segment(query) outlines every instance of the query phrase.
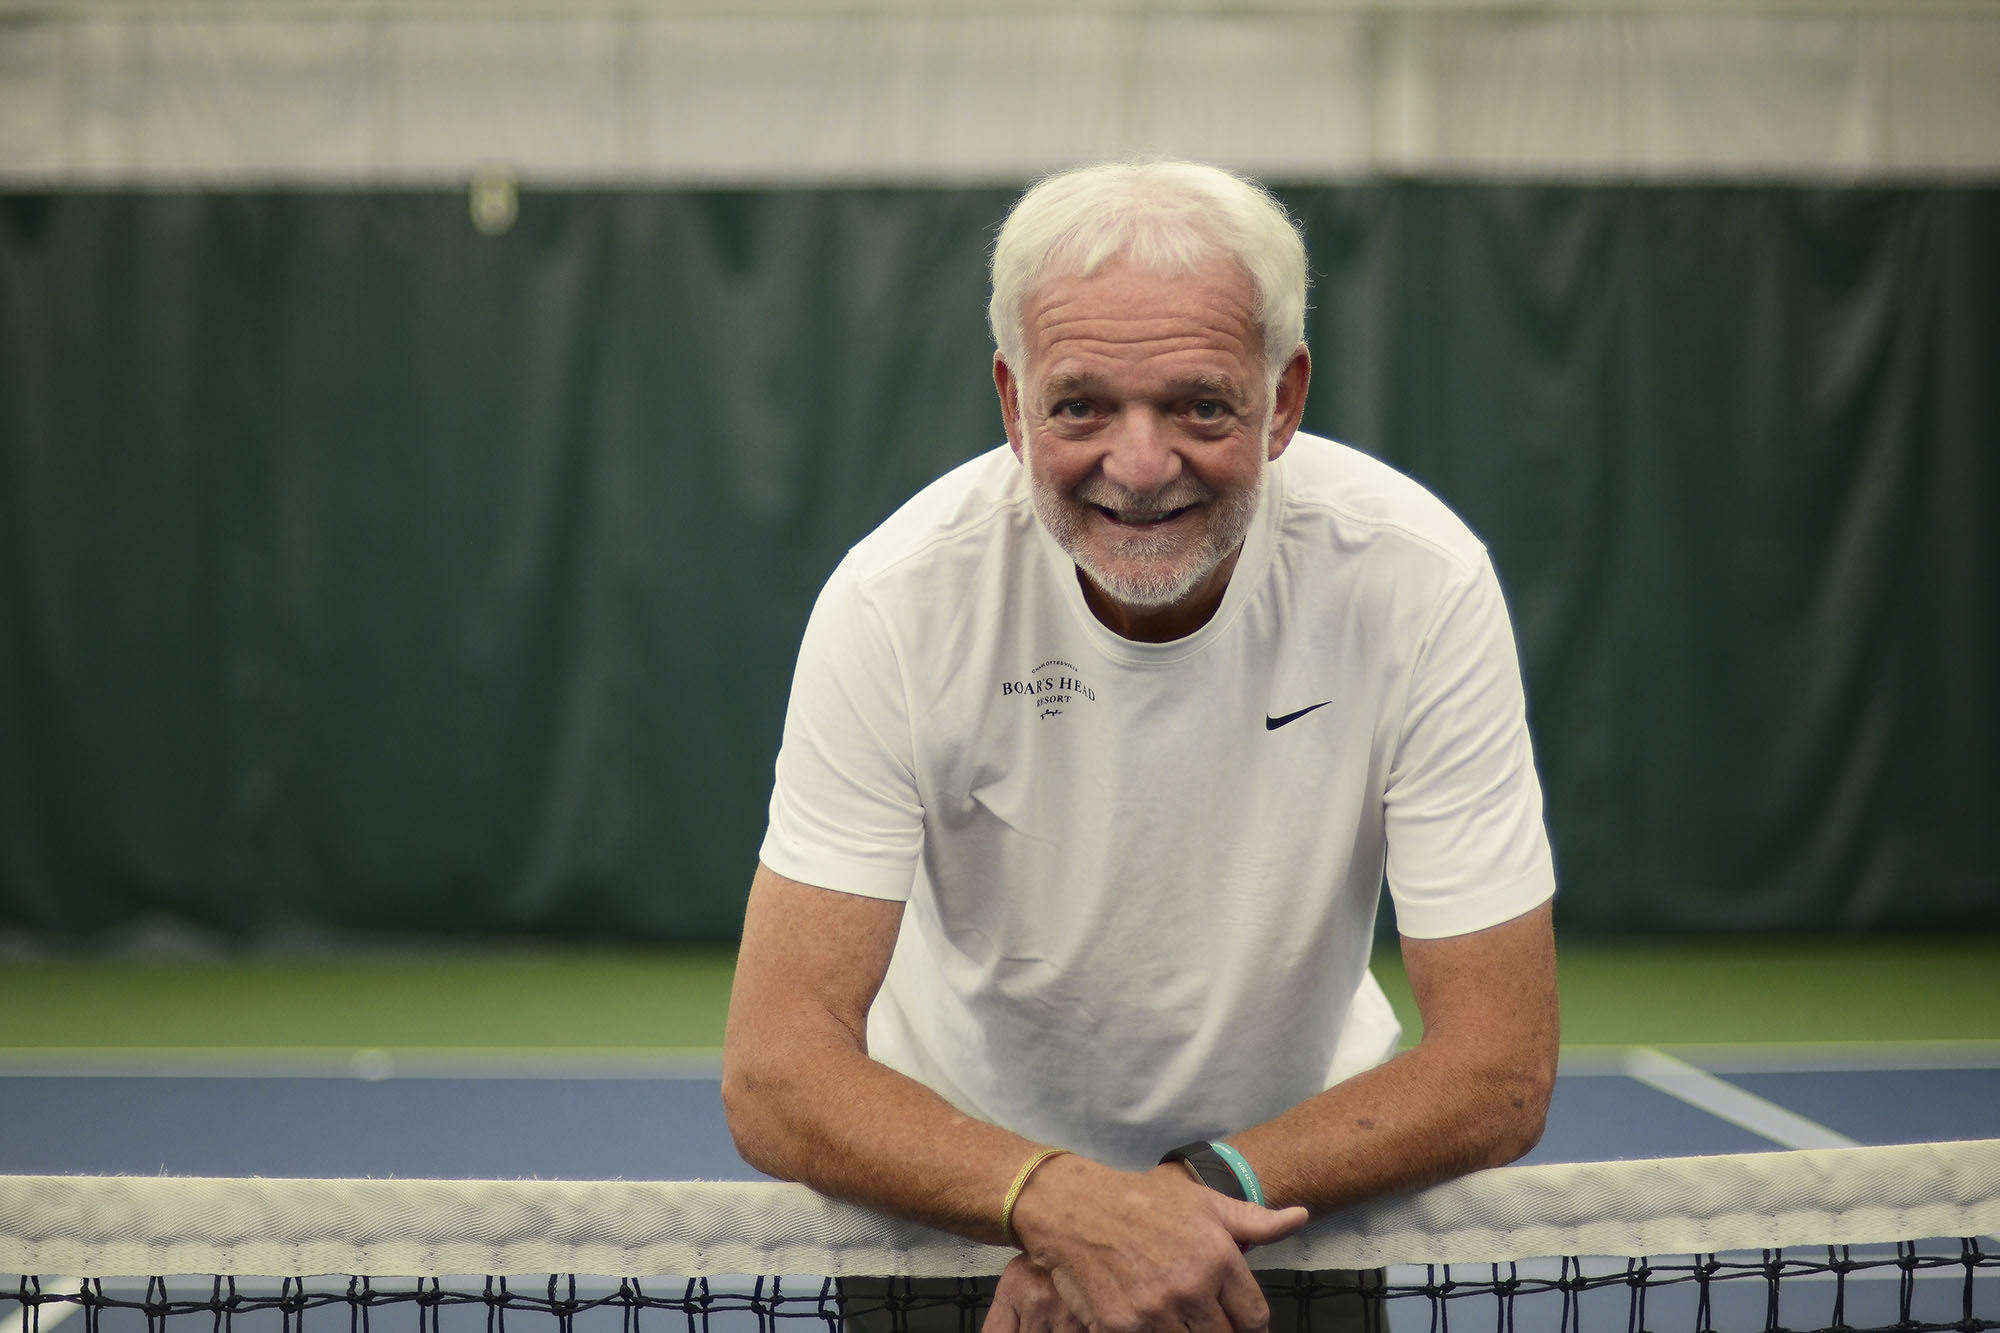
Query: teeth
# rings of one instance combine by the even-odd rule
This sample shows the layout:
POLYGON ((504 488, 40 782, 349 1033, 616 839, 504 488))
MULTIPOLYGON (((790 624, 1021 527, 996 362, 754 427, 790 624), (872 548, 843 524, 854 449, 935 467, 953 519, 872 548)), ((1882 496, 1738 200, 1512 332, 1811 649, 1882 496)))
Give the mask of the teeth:
POLYGON ((1166 521, 1182 511, 1178 509, 1159 511, 1128 512, 1105 509, 1106 513, 1121 523, 1137 526, 1148 526, 1166 521))

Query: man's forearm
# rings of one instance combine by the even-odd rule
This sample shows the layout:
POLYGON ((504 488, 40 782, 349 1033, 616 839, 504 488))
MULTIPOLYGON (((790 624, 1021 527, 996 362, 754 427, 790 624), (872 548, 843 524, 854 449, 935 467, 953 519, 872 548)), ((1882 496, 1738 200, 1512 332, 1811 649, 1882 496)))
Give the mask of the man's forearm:
POLYGON ((1312 1098, 1271 1120, 1228 1137, 1230 1142, 1251 1161, 1271 1205, 1302 1204, 1318 1215, 1384 1194, 1415 1189, 1467 1172, 1512 1161, 1533 1146, 1540 1134, 1547 1096, 1524 1083, 1514 1090, 1481 1078, 1468 1078, 1453 1063, 1419 1047, 1312 1098))
POLYGON ((1417 1188, 1472 1170, 1511 1162, 1539 1140, 1554 1080, 1559 1035, 1553 938, 1546 905, 1510 922, 1454 940, 1405 941, 1405 958, 1425 1024, 1419 1046, 1228 1139, 1251 1162, 1273 1204, 1302 1204, 1320 1214, 1381 1194, 1417 1188))
POLYGON ((731 1133, 744 1160, 770 1174, 983 1241, 1001 1242, 1000 1210, 1008 1184, 1037 1146, 1015 1134, 964 1115, 931 1090, 868 1057, 865 1032, 868 1007, 892 956, 902 904, 807 887, 760 866, 751 893, 724 1041, 723 1102, 731 1133))
POLYGON ((1039 1148, 1028 1139, 963 1114, 926 1087, 856 1051, 824 1048, 807 1055, 732 1062, 724 1077, 723 1098, 731 1130, 743 1159, 766 1173, 805 1184, 827 1194, 914 1219, 987 1243, 1010 1243, 1000 1228, 1001 1205, 1012 1177, 1039 1148))

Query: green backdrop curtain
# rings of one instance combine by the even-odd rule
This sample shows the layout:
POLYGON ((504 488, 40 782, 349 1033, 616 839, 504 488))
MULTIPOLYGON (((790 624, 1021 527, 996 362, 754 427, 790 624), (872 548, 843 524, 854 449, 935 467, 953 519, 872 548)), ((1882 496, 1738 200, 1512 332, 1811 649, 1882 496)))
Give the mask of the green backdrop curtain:
MULTIPOLYGON (((985 248, 1010 192, 951 189, 531 192, 505 235, 479 235, 455 192, 19 193, 0 197, 0 930, 84 938, 160 916, 236 933, 304 924, 343 930, 718 939, 733 937, 757 844, 794 646, 817 586, 844 548, 932 475, 1001 439, 983 321, 985 248)), ((2000 189, 1378 184, 1286 190, 1314 254, 1312 427, 1378 453, 1438 490, 1488 539, 1515 608, 1570 930, 1603 932, 2000 926, 2000 565, 1991 516, 2000 512, 2000 189)))

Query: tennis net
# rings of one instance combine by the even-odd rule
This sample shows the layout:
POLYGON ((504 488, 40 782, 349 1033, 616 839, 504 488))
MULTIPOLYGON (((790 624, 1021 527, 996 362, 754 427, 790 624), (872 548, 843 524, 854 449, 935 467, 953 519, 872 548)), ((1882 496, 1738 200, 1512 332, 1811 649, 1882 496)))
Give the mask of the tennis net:
MULTIPOLYGON (((416 1333, 629 1333, 794 1327, 977 1328, 980 1276, 998 1273, 1012 1255, 777 1183, 214 1179, 0 1176, 0 1275, 0 1333, 45 1333, 75 1315, 86 1333, 300 1333, 408 1329, 416 1333), (859 1275, 894 1278, 857 1295, 859 1275)), ((1357 1287, 1365 1326, 1393 1331, 1821 1329, 1991 1330, 2000 1322, 2000 1141, 1990 1141, 1502 1168, 1328 1217, 1251 1257, 1272 1296, 1274 1327, 1325 1328, 1320 1302, 1357 1287)))

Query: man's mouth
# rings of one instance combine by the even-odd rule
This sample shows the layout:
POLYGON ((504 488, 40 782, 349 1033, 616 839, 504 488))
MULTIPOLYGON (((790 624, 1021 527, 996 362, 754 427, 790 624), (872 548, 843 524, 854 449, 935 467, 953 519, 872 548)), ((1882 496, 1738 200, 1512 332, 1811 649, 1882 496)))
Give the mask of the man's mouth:
POLYGON ((1140 527, 1157 525, 1171 520, 1189 511, 1193 506, 1183 506, 1175 508, 1154 510, 1122 510, 1102 505, 1092 505, 1095 510, 1109 520, 1122 525, 1140 527))

